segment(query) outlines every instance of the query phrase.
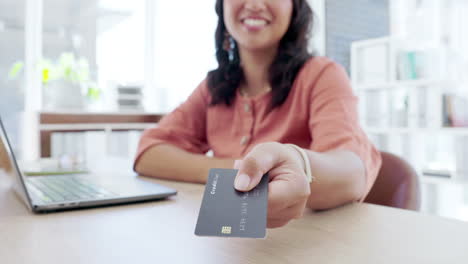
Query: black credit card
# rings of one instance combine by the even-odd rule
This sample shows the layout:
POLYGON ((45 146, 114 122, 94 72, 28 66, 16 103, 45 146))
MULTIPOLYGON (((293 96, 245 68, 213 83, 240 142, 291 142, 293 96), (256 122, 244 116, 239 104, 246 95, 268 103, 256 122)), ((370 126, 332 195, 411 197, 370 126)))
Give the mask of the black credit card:
POLYGON ((264 175, 260 183, 252 190, 248 192, 240 192, 234 189, 234 181, 238 171, 233 169, 211 169, 205 189, 196 227, 195 234, 199 236, 238 237, 251 238, 265 238, 266 234, 267 201, 268 195, 268 175, 264 175))

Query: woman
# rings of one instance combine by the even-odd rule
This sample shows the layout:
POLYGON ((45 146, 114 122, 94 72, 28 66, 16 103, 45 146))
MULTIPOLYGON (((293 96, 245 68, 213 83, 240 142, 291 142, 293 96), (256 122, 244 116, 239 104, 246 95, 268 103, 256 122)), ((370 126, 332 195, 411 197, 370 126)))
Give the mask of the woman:
POLYGON ((375 179, 381 163, 380 156, 359 127, 356 108, 357 100, 353 93, 343 68, 323 57, 312 57, 307 51, 307 35, 311 30, 312 12, 306 0, 217 0, 216 9, 219 18, 216 34, 218 68, 208 74, 207 79, 201 83, 188 100, 161 121, 158 128, 146 130, 141 139, 134 169, 141 174, 160 178, 205 183, 210 168, 232 168, 234 164, 240 170, 235 181, 235 188, 241 191, 247 191, 255 187, 264 173, 269 172, 268 227, 273 228, 283 226, 293 219, 301 217, 306 207, 313 209, 328 209, 347 203, 364 199, 375 179), (210 148, 214 154, 213 158, 204 155, 210 148))

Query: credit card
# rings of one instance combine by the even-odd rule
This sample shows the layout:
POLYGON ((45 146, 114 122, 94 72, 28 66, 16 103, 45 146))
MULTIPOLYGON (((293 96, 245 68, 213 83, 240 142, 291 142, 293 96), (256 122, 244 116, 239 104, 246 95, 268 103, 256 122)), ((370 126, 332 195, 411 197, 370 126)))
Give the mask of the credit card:
POLYGON ((199 213, 198 219, 195 230, 195 234, 199 236, 233 237, 252 238, 265 238, 266 234, 267 203, 268 193, 268 174, 264 175, 259 184, 252 190, 248 192, 240 192, 234 189, 234 181, 238 171, 233 169, 211 169, 209 175, 199 213))

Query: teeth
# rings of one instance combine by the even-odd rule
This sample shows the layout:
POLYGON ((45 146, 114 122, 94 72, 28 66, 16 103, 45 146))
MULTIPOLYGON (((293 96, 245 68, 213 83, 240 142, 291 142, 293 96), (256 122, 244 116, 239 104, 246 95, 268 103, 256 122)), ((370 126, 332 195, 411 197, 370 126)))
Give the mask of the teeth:
POLYGON ((244 22, 244 24, 251 26, 263 26, 267 24, 267 22, 265 20, 261 19, 245 19, 244 22))

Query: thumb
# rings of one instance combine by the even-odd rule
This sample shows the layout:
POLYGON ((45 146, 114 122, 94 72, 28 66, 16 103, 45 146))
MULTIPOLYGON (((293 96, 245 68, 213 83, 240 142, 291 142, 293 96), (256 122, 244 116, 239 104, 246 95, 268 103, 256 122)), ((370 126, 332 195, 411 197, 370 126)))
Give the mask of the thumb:
POLYGON ((234 186, 238 191, 249 191, 259 184, 264 174, 273 169, 276 163, 276 156, 273 151, 268 151, 269 147, 265 144, 254 148, 251 152, 247 154, 243 160, 239 162, 236 162, 235 167, 239 170, 237 175, 235 179, 234 186))

